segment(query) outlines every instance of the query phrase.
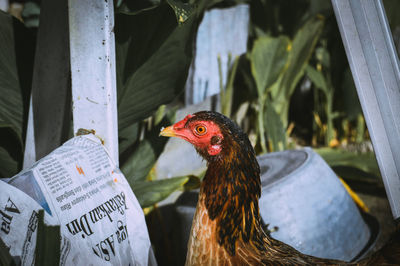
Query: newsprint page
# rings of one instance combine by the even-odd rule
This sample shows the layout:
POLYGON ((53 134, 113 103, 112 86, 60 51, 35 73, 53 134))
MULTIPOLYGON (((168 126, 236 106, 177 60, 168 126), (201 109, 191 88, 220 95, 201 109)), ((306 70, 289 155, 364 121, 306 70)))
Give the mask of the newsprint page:
POLYGON ((75 137, 27 169, 5 182, 0 180, 0 236, 3 241, 10 249, 11 255, 18 258, 22 265, 33 265, 38 221, 38 210, 45 209, 45 223, 49 225, 61 225, 61 252, 60 265, 156 265, 151 246, 143 212, 127 181, 110 157, 98 138, 91 134, 75 137))

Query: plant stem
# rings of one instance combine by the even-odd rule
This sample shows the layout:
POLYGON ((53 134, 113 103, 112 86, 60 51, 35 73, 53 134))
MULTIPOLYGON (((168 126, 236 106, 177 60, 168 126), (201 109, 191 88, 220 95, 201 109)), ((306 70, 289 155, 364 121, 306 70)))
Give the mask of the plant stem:
MULTIPOLYGON (((236 56, 233 63, 232 67, 230 71, 228 70, 228 74, 225 92, 224 93, 224 99, 222 99, 222 104, 221 108, 223 114, 229 117, 231 116, 232 109, 233 93, 233 86, 236 74, 239 61, 239 56, 236 56)), ((230 65, 228 65, 228 69, 229 69, 230 65)))
POLYGON ((267 153, 266 142, 265 137, 264 118, 264 97, 259 97, 259 104, 258 119, 258 123, 260 139, 260 142, 262 150, 263 153, 267 153))
POLYGON ((357 118, 357 122, 356 139, 356 143, 362 143, 364 139, 365 129, 365 122, 364 118, 362 114, 359 114, 357 118))
POLYGON ((332 95, 328 94, 330 95, 327 95, 326 116, 327 114, 327 124, 326 141, 325 139, 326 145, 329 145, 331 140, 334 138, 334 129, 333 125, 332 108, 332 103, 333 99, 332 95))

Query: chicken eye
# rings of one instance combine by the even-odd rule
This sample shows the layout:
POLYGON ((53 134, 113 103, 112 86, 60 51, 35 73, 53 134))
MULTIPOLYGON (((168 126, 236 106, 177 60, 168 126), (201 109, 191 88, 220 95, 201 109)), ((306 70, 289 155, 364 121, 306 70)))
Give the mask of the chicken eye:
POLYGON ((199 135, 203 135, 207 132, 206 127, 202 125, 199 125, 195 127, 195 132, 199 135))

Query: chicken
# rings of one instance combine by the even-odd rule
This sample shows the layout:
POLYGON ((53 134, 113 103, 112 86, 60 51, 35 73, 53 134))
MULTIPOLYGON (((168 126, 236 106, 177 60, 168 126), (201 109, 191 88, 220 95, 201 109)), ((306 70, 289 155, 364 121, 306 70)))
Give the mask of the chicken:
MULTIPOLYGON (((347 262, 318 258, 303 254, 286 244, 272 238, 265 234, 262 228, 258 201, 261 193, 260 170, 255 153, 247 136, 238 126, 225 116, 216 112, 202 111, 186 117, 182 120, 162 130, 160 136, 178 137, 191 143, 202 157, 207 161, 208 169, 201 185, 198 203, 193 220, 188 246, 186 265, 333 265, 342 264, 346 266, 347 262)), ((400 263, 400 248, 396 250, 393 246, 389 246, 394 250, 386 249, 387 254, 392 261, 387 261, 384 252, 367 260, 359 263, 363 265, 383 265, 387 263, 400 263)))

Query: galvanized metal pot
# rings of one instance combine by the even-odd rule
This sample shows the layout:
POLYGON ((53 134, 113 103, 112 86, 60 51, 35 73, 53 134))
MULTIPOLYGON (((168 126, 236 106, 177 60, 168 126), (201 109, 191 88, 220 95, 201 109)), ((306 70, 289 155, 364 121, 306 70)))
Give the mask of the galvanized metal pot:
POLYGON ((292 246, 303 253, 319 257, 349 261, 355 258, 366 246, 371 236, 370 229, 362 217, 354 202, 345 189, 336 175, 322 158, 310 148, 299 150, 294 150, 272 153, 258 157, 261 170, 262 194, 260 200, 260 210, 263 221, 269 225, 269 229, 277 227, 276 231, 272 232, 271 236, 292 246))

